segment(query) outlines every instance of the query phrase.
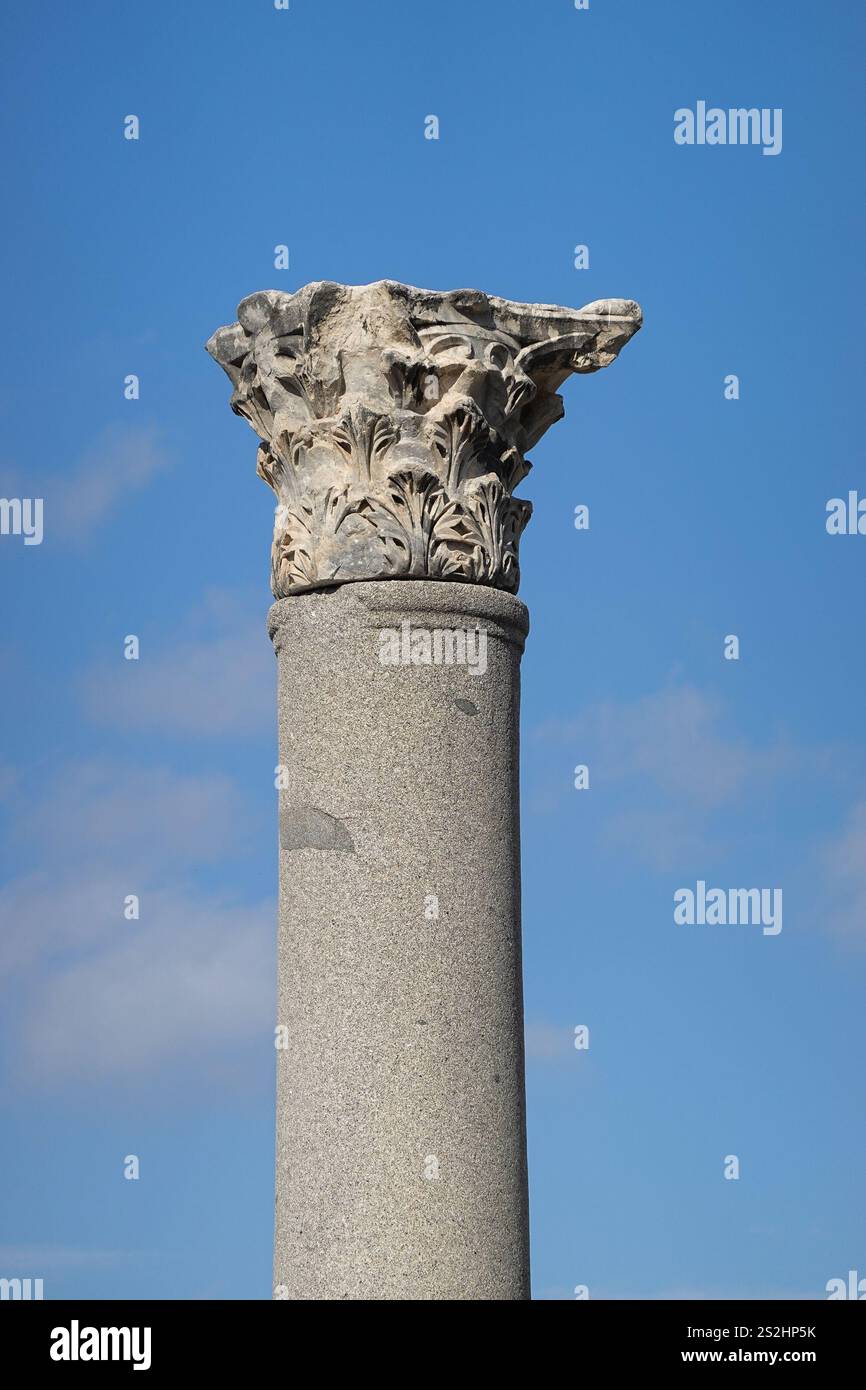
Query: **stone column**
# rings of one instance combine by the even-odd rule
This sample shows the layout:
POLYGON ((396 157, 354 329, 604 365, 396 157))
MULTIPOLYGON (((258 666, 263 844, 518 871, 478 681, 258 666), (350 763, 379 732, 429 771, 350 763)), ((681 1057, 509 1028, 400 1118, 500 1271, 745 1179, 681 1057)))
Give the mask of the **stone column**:
POLYGON ((518 541, 531 507, 511 494, 530 466, 524 454, 563 412, 556 389, 568 374, 606 367, 642 322, 631 301, 602 301, 579 311, 513 303, 471 291, 436 294, 387 281, 360 288, 317 282, 291 295, 270 291, 243 300, 236 324, 218 331, 207 346, 233 382, 232 406, 261 436, 257 470, 277 494, 270 625, 279 663, 280 875, 278 1015, 286 1046, 278 1049, 275 1296, 296 1299, 527 1299, 529 1275, 520 927, 518 780, 519 663, 529 616, 518 598, 518 541))

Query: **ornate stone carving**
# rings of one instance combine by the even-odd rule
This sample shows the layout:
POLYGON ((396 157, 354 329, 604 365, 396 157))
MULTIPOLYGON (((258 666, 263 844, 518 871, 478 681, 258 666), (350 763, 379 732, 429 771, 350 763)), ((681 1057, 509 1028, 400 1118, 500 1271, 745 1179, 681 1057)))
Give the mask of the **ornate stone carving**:
POLYGON ((276 597, 358 580, 426 578, 475 582, 515 592, 519 584, 518 543, 532 506, 512 493, 531 466, 524 455, 564 411, 557 389, 570 373, 590 373, 610 364, 641 323, 641 310, 633 301, 601 300, 578 310, 515 303, 467 289, 440 294, 382 280, 360 288, 319 281, 290 294, 269 290, 249 296, 238 306, 238 323, 217 330, 206 346, 233 382, 232 410, 247 419, 261 439, 257 471, 277 495, 272 560, 272 588, 276 597))

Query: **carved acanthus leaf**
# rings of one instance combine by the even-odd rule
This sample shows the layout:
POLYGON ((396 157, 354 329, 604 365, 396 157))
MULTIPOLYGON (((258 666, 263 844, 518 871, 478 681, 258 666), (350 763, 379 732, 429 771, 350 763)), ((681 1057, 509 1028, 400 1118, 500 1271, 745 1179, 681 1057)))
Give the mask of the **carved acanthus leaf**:
POLYGON ((277 496, 271 575, 277 597, 329 584, 398 576, 452 579, 516 590, 519 581, 518 541, 532 508, 511 494, 530 468, 526 453, 563 411, 557 388, 571 372, 591 373, 609 364, 641 324, 640 308, 631 301, 603 300, 576 311, 544 305, 523 305, 466 289, 442 294, 384 281, 358 288, 317 281, 290 295, 268 290, 248 297, 238 308, 238 323, 217 331, 207 348, 233 381, 232 407, 260 436, 257 470, 277 496))

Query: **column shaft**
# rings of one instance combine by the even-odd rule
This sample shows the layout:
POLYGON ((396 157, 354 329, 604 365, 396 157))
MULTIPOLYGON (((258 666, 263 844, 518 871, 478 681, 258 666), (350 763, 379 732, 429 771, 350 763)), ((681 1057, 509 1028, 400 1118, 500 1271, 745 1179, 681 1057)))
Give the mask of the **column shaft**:
POLYGON ((285 1026, 287 1046, 278 1049, 275 1282, 292 1299, 528 1299, 529 1273, 520 925, 518 777, 519 662, 528 625, 525 605, 508 593, 483 586, 423 579, 356 583, 281 599, 271 609, 270 626, 278 658, 280 761, 287 781, 280 793, 280 871, 278 1023, 285 1026), (462 662, 459 634, 471 634, 462 662))

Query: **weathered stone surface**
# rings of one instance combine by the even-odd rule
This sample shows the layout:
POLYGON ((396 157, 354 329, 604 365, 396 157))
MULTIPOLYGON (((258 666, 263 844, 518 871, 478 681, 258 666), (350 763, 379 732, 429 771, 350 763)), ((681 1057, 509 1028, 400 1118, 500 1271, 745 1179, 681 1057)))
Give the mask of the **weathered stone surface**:
MULTIPOLYGON (((280 761, 288 771, 281 794, 278 1020, 288 1035, 277 1056, 275 1296, 299 1300, 517 1300, 529 1298, 529 1267, 520 923, 518 792, 519 663, 529 619, 521 600, 492 588, 421 580, 360 583, 279 600, 271 609, 270 628, 278 656, 280 761), (483 632, 483 661, 383 663, 382 632, 404 634, 404 623, 418 633, 483 632)), ((426 643, 412 644, 414 657, 426 656, 426 643)))
POLYGON ((610 364, 641 323, 641 311, 633 301, 601 300, 578 310, 511 302, 473 290, 433 293, 386 280, 359 287, 317 281, 292 294, 269 290, 247 297, 238 307, 238 322, 217 331, 206 346, 233 381, 232 407, 259 434, 258 472, 277 494, 271 584, 277 597, 354 581, 401 578, 469 581, 515 592, 519 584, 518 543, 532 506, 512 492, 531 467, 525 453, 564 412, 557 389, 570 373, 590 373, 610 364))

